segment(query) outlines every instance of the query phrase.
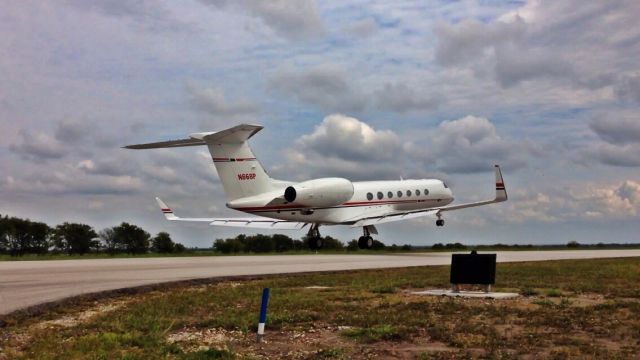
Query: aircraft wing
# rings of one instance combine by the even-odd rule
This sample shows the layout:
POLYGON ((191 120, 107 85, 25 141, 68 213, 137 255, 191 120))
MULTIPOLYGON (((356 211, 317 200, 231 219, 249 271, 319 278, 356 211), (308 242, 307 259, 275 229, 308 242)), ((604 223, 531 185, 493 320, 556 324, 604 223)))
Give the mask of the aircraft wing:
POLYGON ((372 225, 382 224, 384 223, 404 220, 416 218, 424 216, 435 215, 438 213, 439 209, 428 209, 418 211, 393 214, 384 216, 370 217, 361 219, 354 223, 351 227, 362 227, 372 225))
POLYGON ((483 201, 435 208, 409 211, 401 212, 378 216, 362 218, 353 223, 351 227, 359 227, 409 219, 432 215, 438 216, 442 212, 486 205, 506 201, 508 197, 507 196, 506 189, 499 165, 495 165, 495 178, 496 194, 494 199, 483 201))
POLYGON ((206 222, 213 226, 243 227, 248 228, 273 229, 284 230, 296 230, 304 228, 307 224, 303 222, 294 222, 283 220, 272 219, 264 217, 231 218, 184 218, 176 216, 173 212, 160 198, 156 197, 156 200, 167 220, 174 221, 197 222, 206 222))

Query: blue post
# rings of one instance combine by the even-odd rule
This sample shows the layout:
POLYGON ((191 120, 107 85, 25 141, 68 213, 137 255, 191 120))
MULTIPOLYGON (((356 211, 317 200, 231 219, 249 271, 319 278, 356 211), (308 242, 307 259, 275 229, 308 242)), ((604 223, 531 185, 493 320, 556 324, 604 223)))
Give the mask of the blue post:
POLYGON ((265 326, 267 309, 269 297, 269 288, 263 288, 262 298, 259 318, 258 331, 257 336, 258 342, 260 342, 264 333, 264 328, 265 326))

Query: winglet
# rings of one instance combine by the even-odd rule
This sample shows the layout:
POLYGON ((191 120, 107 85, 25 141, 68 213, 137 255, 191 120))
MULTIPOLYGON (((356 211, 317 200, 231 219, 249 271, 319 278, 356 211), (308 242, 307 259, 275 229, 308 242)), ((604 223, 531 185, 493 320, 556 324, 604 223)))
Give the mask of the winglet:
POLYGON ((506 201, 508 197, 507 194, 504 182, 501 171, 499 165, 495 165, 495 171, 496 191, 496 195, 495 202, 499 202, 506 201))
POLYGON ((178 219, 178 218, 168 206, 158 197, 155 198, 160 208, 164 215, 167 220, 174 220, 178 219))

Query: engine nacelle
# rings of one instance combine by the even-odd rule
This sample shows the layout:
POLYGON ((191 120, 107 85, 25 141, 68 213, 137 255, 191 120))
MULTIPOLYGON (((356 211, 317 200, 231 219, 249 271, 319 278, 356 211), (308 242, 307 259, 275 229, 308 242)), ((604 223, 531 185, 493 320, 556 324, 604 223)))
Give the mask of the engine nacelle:
POLYGON ((299 183, 286 188, 284 195, 285 200, 291 203, 295 201, 298 204, 315 207, 324 207, 340 205, 348 201, 354 195, 354 189, 353 185, 349 180, 342 178, 320 178, 299 183))

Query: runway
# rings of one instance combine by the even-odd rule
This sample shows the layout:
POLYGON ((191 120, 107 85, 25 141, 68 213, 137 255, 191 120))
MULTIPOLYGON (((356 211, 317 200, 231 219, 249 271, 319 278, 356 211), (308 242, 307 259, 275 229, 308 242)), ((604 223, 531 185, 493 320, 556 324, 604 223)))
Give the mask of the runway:
MULTIPOLYGON (((146 258, 67 260, 31 261, 0 261, 0 314, 5 314, 23 308, 72 296, 96 292, 165 282, 214 277, 347 270, 418 266, 449 265, 451 258, 451 252, 417 253, 366 255, 322 255, 318 254, 300 255, 228 256, 146 258)), ((497 251, 498 262, 511 262, 622 257, 640 257, 640 250, 563 250, 559 251, 497 251)))

